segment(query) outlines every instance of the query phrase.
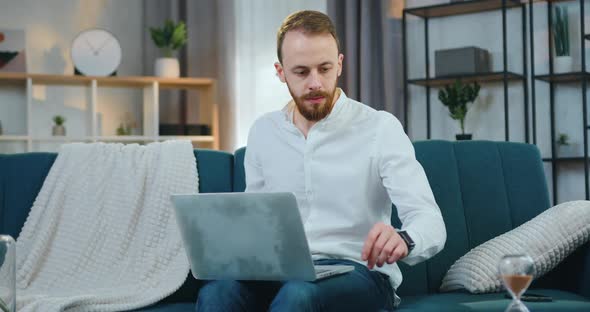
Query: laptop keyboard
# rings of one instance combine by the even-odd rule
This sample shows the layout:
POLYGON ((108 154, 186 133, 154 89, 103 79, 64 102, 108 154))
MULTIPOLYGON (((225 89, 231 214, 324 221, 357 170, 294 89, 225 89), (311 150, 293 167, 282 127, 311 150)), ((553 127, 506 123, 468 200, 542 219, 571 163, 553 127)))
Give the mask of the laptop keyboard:
POLYGON ((317 268, 316 266, 315 270, 316 274, 322 274, 322 273, 330 271, 330 269, 326 268, 317 268))

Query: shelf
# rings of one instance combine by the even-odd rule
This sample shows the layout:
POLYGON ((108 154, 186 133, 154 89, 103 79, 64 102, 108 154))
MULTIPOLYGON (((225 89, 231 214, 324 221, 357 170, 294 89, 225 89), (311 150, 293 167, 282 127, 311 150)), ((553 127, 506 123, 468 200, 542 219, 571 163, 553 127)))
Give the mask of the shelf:
POLYGON ((28 136, 18 135, 0 135, 0 141, 26 141, 28 140, 28 136))
MULTIPOLYGON (((95 141, 102 142, 151 142, 169 140, 188 140, 192 142, 214 142, 214 136, 159 136, 155 137, 145 136, 101 136, 93 137, 89 136, 81 137, 72 137, 52 136, 50 137, 36 137, 32 138, 32 141, 41 142, 87 142, 95 141)), ((8 141, 23 140, 25 141, 29 138, 26 136, 0 136, 0 140, 8 141)))
POLYGON ((189 140, 193 142, 214 142, 214 137, 212 136, 160 136, 159 135, 158 140, 189 140))
POLYGON ((542 160, 545 162, 563 162, 580 161, 584 161, 585 158, 583 157, 559 157, 557 158, 543 158, 542 160))
POLYGON ((140 136, 100 136, 93 138, 97 141, 112 142, 146 142, 155 141, 154 137, 140 136))
POLYGON ((72 142, 132 142, 143 143, 161 141, 170 139, 187 140, 194 142, 210 143, 212 149, 219 149, 218 107, 216 102, 217 92, 215 79, 192 77, 168 78, 145 76, 119 76, 99 77, 93 76, 59 75, 20 73, 0 73, 0 87, 15 85, 25 89, 27 115, 33 111, 33 103, 31 86, 39 85, 44 86, 79 86, 85 88, 88 93, 90 112, 90 124, 86 127, 91 131, 81 131, 76 133, 84 133, 89 135, 83 135, 60 137, 54 137, 47 133, 43 136, 34 136, 29 133, 25 137, 7 136, 0 138, 3 141, 12 141, 19 140, 29 142, 27 150, 32 150, 30 142, 55 142, 59 143, 72 142), (148 135, 126 136, 102 136, 97 132, 98 98, 97 93, 101 93, 101 88, 110 88, 138 88, 143 89, 143 130, 148 135), (207 105, 201 105, 199 109, 200 123, 207 124, 211 127, 211 135, 198 136, 157 136, 159 121, 159 94, 164 89, 198 90, 200 100, 207 105))
MULTIPOLYGON (((439 77, 427 79, 414 79, 408 80, 408 83, 418 85, 435 87, 448 85, 454 83, 456 79, 461 79, 465 83, 469 83, 477 81, 479 83, 502 82, 504 77, 504 72, 493 72, 489 73, 476 74, 462 75, 458 75, 439 77)), ((510 72, 507 72, 507 78, 509 81, 520 80, 524 78, 522 75, 510 72)))
MULTIPOLYGON (((502 8, 502 0, 470 0, 472 1, 455 2, 429 6, 405 9, 404 11, 409 14, 425 18, 450 16, 482 12, 497 10, 502 8)), ((506 0, 506 8, 511 8, 523 6, 518 0, 506 0)))
POLYGON ((535 75, 535 79, 541 80, 547 82, 569 83, 576 82, 580 82, 584 79, 590 78, 590 74, 587 72, 571 72, 567 73, 562 73, 550 75, 551 74, 541 75, 535 75))
POLYGON ((58 136, 50 136, 46 137, 35 137, 31 138, 32 141, 39 142, 61 142, 65 143, 70 142, 76 142, 91 141, 91 139, 87 137, 78 137, 58 136))
POLYGON ((97 142, 98 141, 126 142, 149 142, 171 140, 188 140, 192 142, 214 142, 214 136, 159 136, 155 137, 139 136, 100 136, 95 138, 97 142))
POLYGON ((198 89, 204 87, 213 86, 214 80, 209 78, 191 78, 187 77, 177 78, 167 78, 143 76, 99 77, 85 76, 63 75, 32 74, 22 73, 0 73, 0 84, 16 84, 25 83, 28 78, 32 79, 33 84, 42 85, 57 85, 80 86, 90 86, 93 80, 97 80, 97 85, 101 87, 120 87, 124 88, 131 87, 146 87, 151 86, 154 82, 158 82, 160 89, 198 89))

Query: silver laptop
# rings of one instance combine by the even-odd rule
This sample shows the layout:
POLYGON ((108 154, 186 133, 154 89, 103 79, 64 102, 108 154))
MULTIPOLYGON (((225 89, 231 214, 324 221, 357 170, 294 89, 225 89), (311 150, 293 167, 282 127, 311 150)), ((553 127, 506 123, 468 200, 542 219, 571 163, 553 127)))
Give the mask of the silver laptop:
POLYGON ((312 281, 348 272, 354 270, 354 266, 338 265, 314 266, 295 197, 292 193, 209 193, 205 194, 172 195, 177 220, 187 255, 189 259, 192 273, 195 278, 205 280, 263 280, 274 281, 295 280, 312 281))

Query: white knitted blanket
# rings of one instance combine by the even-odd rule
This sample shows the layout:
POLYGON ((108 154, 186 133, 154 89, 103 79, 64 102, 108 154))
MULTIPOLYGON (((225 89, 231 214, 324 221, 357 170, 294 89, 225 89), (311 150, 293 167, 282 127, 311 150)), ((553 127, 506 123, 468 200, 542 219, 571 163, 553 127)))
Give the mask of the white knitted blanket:
POLYGON ((196 164, 191 143, 183 141, 169 141, 145 146, 101 143, 87 144, 76 143, 63 146, 36 199, 17 241, 17 311, 27 312, 38 311, 121 311, 147 306, 160 300, 177 290, 185 281, 189 268, 169 196, 174 193, 193 193, 199 191, 196 164))

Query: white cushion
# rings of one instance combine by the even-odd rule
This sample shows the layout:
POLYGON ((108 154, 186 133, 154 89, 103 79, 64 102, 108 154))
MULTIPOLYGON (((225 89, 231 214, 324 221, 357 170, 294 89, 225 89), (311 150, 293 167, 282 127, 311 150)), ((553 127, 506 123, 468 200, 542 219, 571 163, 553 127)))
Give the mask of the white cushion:
POLYGON ((510 231, 492 239, 474 248, 455 262, 444 276, 440 291, 449 291, 464 289, 472 293, 498 292, 502 290, 502 285, 498 273, 498 263, 503 256, 509 254, 528 254, 534 260, 535 278, 543 275, 552 269, 578 247, 587 242, 590 236, 590 201, 571 201, 550 208, 531 220, 510 231))

